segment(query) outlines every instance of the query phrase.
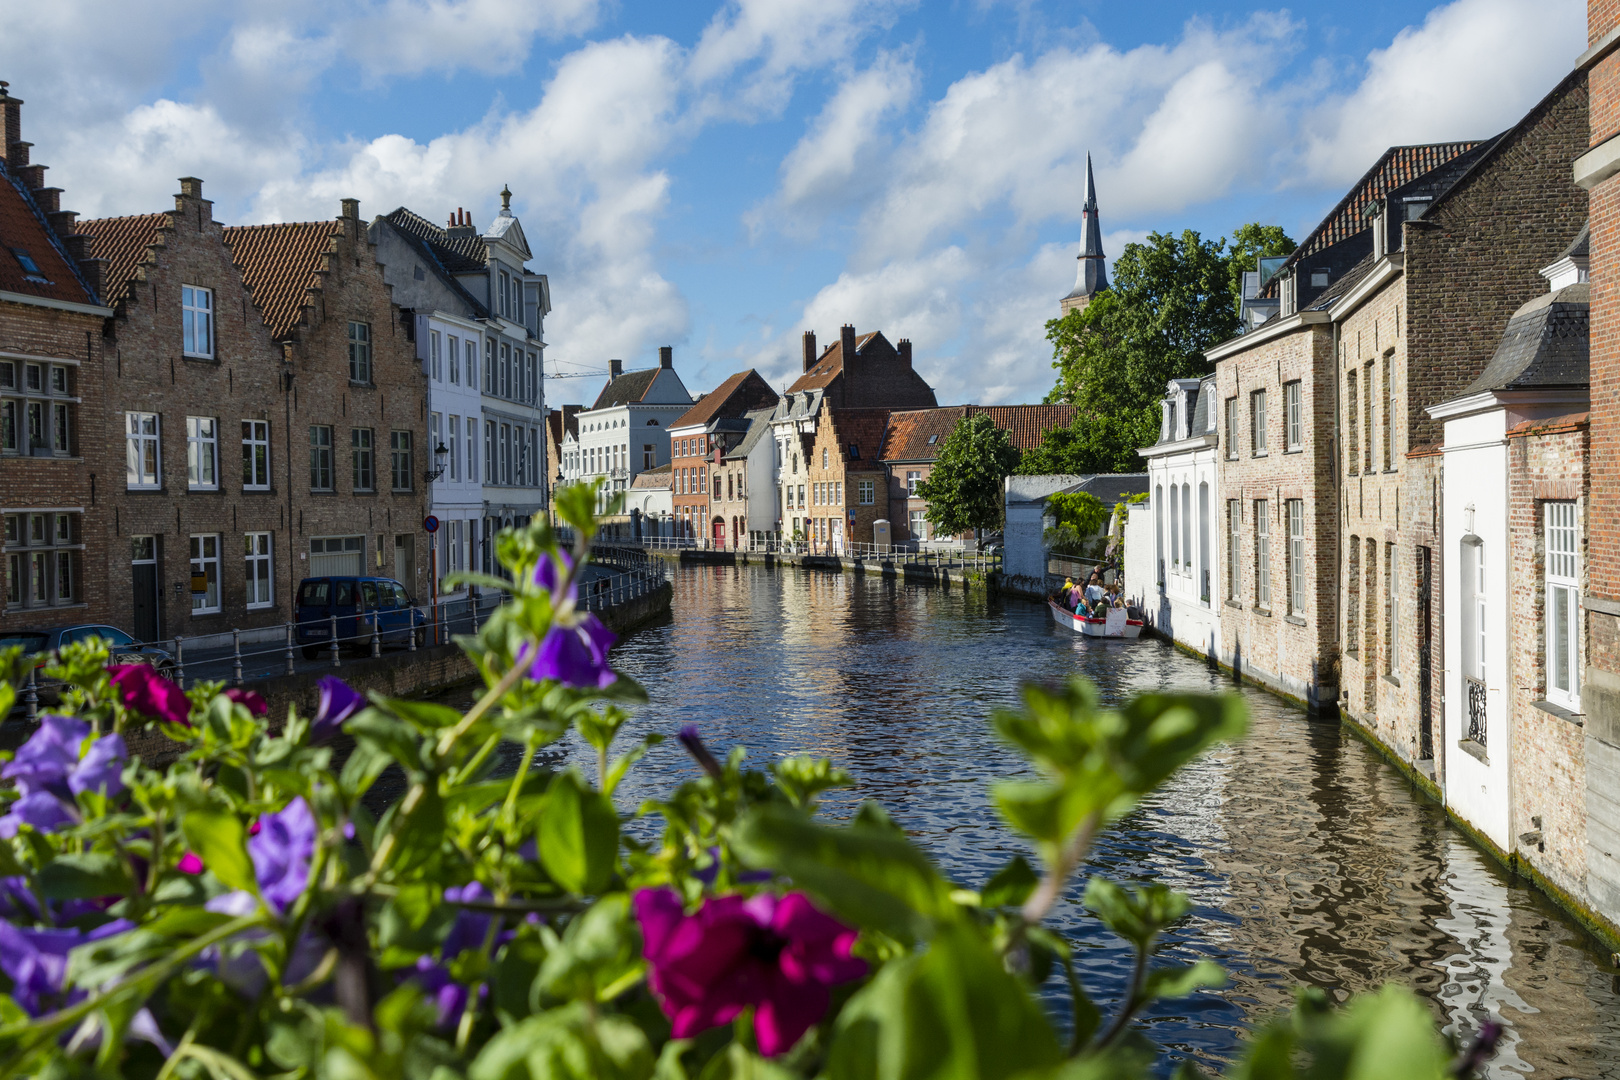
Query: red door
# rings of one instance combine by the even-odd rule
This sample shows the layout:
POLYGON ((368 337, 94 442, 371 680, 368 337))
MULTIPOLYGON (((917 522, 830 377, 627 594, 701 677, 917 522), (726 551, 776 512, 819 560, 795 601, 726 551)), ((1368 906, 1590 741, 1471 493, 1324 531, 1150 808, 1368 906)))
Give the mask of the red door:
POLYGON ((713 523, 712 528, 714 541, 717 548, 723 548, 725 545, 725 524, 723 519, 716 519, 713 523))

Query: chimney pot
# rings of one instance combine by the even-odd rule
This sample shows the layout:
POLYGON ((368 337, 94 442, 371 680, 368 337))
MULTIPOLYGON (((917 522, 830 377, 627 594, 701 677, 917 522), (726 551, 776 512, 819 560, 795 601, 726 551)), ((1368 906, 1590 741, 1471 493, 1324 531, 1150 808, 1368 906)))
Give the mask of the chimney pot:
POLYGON ((808 373, 816 363, 817 357, 817 340, 815 331, 808 330, 803 333, 802 346, 802 360, 804 372, 808 373))
POLYGON ((182 197, 202 199, 202 180, 194 177, 183 177, 179 179, 182 197))
POLYGON ((909 368, 912 364, 912 344, 909 339, 901 338, 897 345, 897 351, 902 362, 909 368))
POLYGON ((840 340, 842 355, 842 361, 846 369, 853 363, 856 352, 856 332, 854 326, 850 324, 844 324, 841 328, 841 335, 840 340))
POLYGON ((659 366, 663 369, 672 369, 673 363, 673 351, 672 346, 660 346, 659 353, 659 366))
POLYGON ((341 200, 341 217, 345 219, 358 220, 359 216, 359 200, 354 198, 345 198, 341 200))
POLYGON ((622 376, 623 372, 623 360, 618 358, 610 359, 610 379, 616 379, 622 376))

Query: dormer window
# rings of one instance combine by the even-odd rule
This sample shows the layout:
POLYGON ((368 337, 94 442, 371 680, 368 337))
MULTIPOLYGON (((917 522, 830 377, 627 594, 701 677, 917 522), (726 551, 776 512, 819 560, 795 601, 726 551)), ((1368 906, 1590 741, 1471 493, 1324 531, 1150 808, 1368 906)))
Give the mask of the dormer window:
POLYGON ((1177 405, 1173 400, 1167 404, 1166 425, 1166 441, 1176 441, 1178 430, 1178 424, 1177 405))
POLYGON ((17 248, 10 248, 11 252, 24 272, 26 280, 42 284, 50 284, 37 264, 25 249, 17 248))
POLYGON ((1385 257, 1388 253, 1387 231, 1382 204, 1376 204, 1369 212, 1369 219, 1371 224, 1373 247, 1372 255, 1375 260, 1385 257))
POLYGON ((1297 311, 1297 280, 1294 272, 1290 272, 1279 279, 1280 316, 1286 318, 1294 315, 1297 311))

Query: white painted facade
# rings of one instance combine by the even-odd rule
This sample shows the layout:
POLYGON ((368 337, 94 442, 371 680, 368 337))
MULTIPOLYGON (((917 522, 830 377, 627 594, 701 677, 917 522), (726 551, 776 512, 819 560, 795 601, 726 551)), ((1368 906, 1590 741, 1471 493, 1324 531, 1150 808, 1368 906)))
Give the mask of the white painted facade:
POLYGON ((1160 441, 1138 451, 1147 462, 1150 498, 1145 510, 1152 523, 1152 567, 1146 588, 1127 579, 1127 590, 1148 600, 1143 608, 1158 631, 1210 656, 1222 656, 1216 517, 1220 497, 1214 379, 1170 381, 1162 406, 1160 441))
POLYGON ((602 480, 601 510, 613 495, 628 492, 637 474, 670 463, 669 426, 691 408, 692 398, 672 367, 660 367, 644 393, 635 401, 579 412, 577 440, 572 434, 564 442, 562 470, 565 482, 602 480))
POLYGON ((466 587, 446 591, 441 580, 452 572, 476 568, 484 507, 483 485, 480 477, 483 405, 479 382, 479 364, 484 351, 484 324, 479 320, 437 311, 417 316, 416 348, 428 381, 426 437, 422 445, 414 449, 414 479, 419 483, 437 471, 440 475, 429 482, 429 513, 440 520, 440 528, 433 538, 430 556, 437 567, 440 597, 465 597, 466 587), (441 445, 446 453, 436 454, 441 445))

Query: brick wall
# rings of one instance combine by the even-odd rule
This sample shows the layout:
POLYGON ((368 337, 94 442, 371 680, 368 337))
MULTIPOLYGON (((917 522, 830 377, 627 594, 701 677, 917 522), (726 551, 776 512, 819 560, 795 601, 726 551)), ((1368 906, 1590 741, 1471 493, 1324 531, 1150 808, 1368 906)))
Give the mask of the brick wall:
POLYGON ((1218 506, 1212 507, 1211 598, 1220 615, 1223 646, 1232 665, 1310 702, 1331 705, 1337 690, 1335 624, 1338 602, 1332 575, 1318 570, 1333 566, 1337 556, 1337 511, 1332 471, 1334 400, 1331 327, 1318 322, 1220 360, 1216 365, 1215 402, 1220 443, 1218 506), (1288 501, 1302 501, 1305 605, 1293 611, 1290 596, 1288 501), (1265 499, 1270 571, 1270 605, 1262 604, 1259 590, 1257 501, 1265 499), (1287 443, 1285 385, 1297 382, 1300 388, 1300 440, 1296 449, 1287 443), (1234 499, 1239 507, 1240 574, 1234 597, 1228 536, 1233 524, 1229 508, 1234 499), (1255 391, 1265 390, 1266 453, 1256 455, 1252 420, 1255 391), (1237 402, 1237 440, 1229 440, 1225 420, 1228 399, 1237 402))
MULTIPOLYGON (((850 432, 839 430, 834 412, 824 407, 819 416, 815 435, 807 458, 805 479, 807 498, 804 514, 813 523, 827 521, 821 533, 814 524, 805 530, 806 536, 818 550, 829 550, 830 537, 840 531, 845 542, 873 544, 873 522, 890 517, 886 468, 875 456, 851 461, 846 448, 852 440, 850 432), (859 503, 859 485, 864 479, 873 485, 873 503, 859 503), (818 504, 815 492, 817 483, 822 485, 823 500, 818 504), (817 542, 818 535, 828 539, 817 542)), ((880 440, 868 440, 868 447, 875 447, 880 440)))
POLYGON ((103 621, 107 618, 106 575, 98 571, 107 554, 102 538, 107 517, 106 498, 110 485, 122 476, 121 462, 115 475, 96 453, 105 425, 101 369, 103 362, 102 317, 20 303, 0 302, 0 352, 17 365, 19 382, 28 358, 70 360, 70 392, 79 398, 70 418, 70 458, 0 456, 0 510, 82 508, 79 526, 83 548, 75 560, 77 603, 39 608, 5 605, 0 611, 0 626, 11 629, 103 621))

